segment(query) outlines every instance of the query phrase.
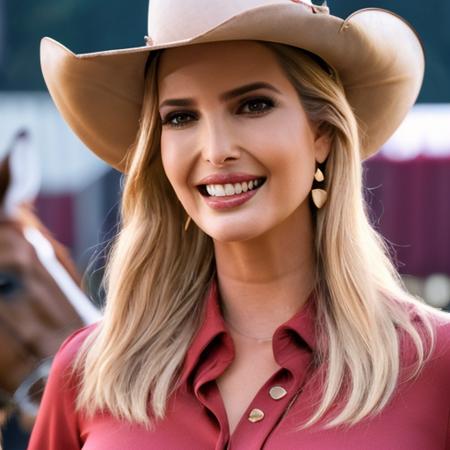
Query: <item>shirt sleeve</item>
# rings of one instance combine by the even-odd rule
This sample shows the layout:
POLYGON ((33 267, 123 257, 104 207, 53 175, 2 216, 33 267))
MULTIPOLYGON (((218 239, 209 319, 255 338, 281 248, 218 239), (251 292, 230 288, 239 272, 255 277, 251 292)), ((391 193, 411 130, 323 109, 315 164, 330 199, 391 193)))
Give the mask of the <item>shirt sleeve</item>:
POLYGON ((92 329, 92 325, 76 332, 66 339, 55 356, 47 383, 44 392, 37 418, 33 428, 29 443, 28 450, 78 450, 82 448, 78 423, 78 415, 75 410, 76 388, 76 381, 72 371, 72 364, 82 343, 92 329))

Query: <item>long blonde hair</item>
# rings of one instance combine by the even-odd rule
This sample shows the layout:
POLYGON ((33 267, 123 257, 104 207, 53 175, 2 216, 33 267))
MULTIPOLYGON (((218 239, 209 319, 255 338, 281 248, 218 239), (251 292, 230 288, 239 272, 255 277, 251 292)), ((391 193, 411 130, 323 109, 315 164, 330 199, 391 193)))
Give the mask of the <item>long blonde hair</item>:
MULTIPOLYGON (((159 56, 158 52, 149 59, 140 130, 135 144, 128 154, 128 171, 122 199, 122 225, 109 257, 105 279, 107 299, 103 322, 87 338, 73 367, 82 378, 76 406, 89 415, 106 410, 116 417, 152 427, 155 419, 164 419, 168 399, 179 386, 181 368, 191 341, 200 325, 205 293, 215 271, 212 239, 197 227, 190 227, 186 235, 183 228, 186 215, 164 174, 160 153, 160 122, 158 109, 156 78, 159 56)), ((400 333, 405 334, 413 343, 417 353, 414 375, 419 372, 434 345, 434 331, 428 316, 428 308, 407 293, 389 257, 389 253, 382 239, 370 225, 363 196, 360 148, 358 125, 338 77, 331 69, 325 70, 321 61, 301 50, 281 44, 263 43, 274 52, 281 66, 294 86, 309 118, 331 136, 332 148, 326 163, 328 199, 326 206, 315 214, 316 287, 317 295, 317 331, 323 339, 314 360, 326 366, 322 399, 314 414, 304 426, 309 426, 319 421, 343 393, 345 401, 339 412, 327 425, 352 424, 384 407, 395 389, 400 371, 400 333)))

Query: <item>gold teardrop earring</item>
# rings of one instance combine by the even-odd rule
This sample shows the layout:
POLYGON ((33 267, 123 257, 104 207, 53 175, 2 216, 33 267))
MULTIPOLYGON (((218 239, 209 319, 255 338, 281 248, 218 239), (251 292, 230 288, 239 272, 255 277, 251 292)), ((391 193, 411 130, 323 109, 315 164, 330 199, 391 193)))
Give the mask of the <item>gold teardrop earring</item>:
POLYGON ((192 217, 188 216, 184 226, 184 231, 186 232, 188 229, 192 219, 190 218, 192 217))
MULTIPOLYGON (((327 197, 327 191, 321 188, 314 188, 311 192, 313 202, 317 208, 318 209, 322 208, 325 203, 326 203, 327 197)), ((314 176, 315 181, 319 183, 324 183, 325 179, 323 172, 318 167, 317 169, 314 176)))

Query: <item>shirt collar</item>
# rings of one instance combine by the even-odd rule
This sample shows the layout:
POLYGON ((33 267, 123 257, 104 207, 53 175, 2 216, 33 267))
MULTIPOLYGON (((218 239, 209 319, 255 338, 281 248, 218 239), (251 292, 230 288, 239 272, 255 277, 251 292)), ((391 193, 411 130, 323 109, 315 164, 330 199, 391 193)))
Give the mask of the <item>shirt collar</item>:
MULTIPOLYGON (((234 356, 234 350, 227 344, 231 341, 221 311, 219 293, 216 279, 213 279, 205 297, 205 307, 203 311, 203 320, 188 350, 186 355, 181 377, 182 382, 186 381, 193 372, 200 364, 204 365, 205 360, 209 355, 208 349, 212 343, 219 341, 223 343, 228 355, 224 355, 225 359, 234 356)), ((316 350, 317 344, 315 322, 316 314, 315 295, 313 290, 304 305, 290 319, 279 326, 274 333, 273 340, 274 357, 281 366, 291 358, 299 348, 305 349, 312 353, 316 350)))
POLYGON ((206 294, 205 305, 203 312, 203 319, 199 328, 187 352, 182 373, 182 382, 186 381, 199 363, 208 346, 219 336, 228 333, 221 313, 218 292, 217 282, 214 278, 206 294))

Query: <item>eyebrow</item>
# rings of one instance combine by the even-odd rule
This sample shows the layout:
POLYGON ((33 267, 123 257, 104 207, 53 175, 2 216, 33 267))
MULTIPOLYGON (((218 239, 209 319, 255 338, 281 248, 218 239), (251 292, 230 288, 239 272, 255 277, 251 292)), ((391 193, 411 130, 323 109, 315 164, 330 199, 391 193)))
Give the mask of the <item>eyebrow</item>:
MULTIPOLYGON (((248 84, 233 89, 225 92, 218 97, 222 101, 227 101, 245 94, 252 91, 259 89, 267 89, 277 93, 281 95, 281 92, 271 84, 264 82, 256 82, 248 84)), ((159 106, 160 109, 164 106, 177 106, 186 107, 195 105, 195 100, 191 98, 181 98, 175 99, 167 99, 162 102, 159 106)))

